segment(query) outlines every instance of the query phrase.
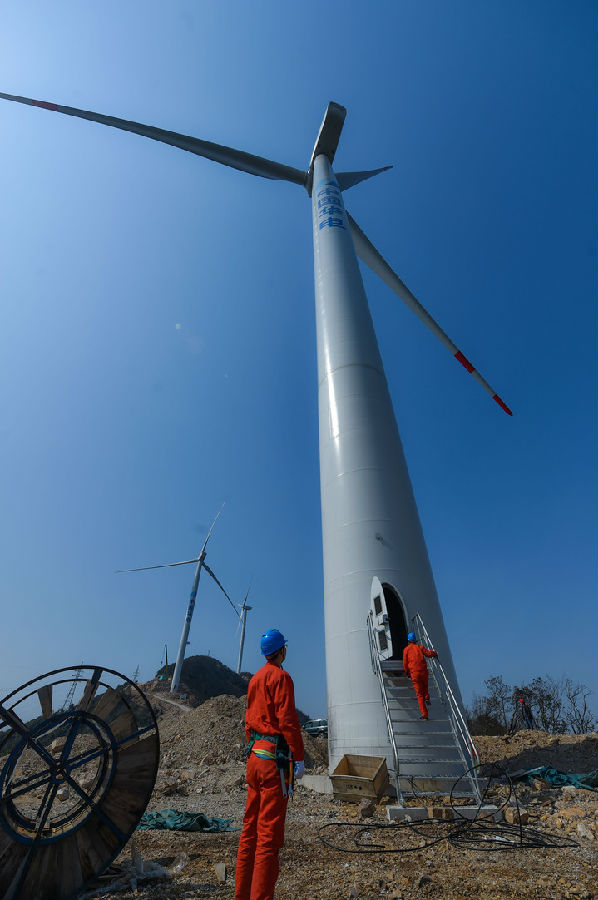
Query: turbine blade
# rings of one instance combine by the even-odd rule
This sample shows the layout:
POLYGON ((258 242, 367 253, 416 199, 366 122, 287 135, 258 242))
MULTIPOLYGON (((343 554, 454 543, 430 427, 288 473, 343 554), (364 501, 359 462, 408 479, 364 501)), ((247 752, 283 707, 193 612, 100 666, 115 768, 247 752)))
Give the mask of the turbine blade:
POLYGON ((356 253, 391 289, 422 321, 464 367, 482 386, 508 415, 514 415, 510 409, 452 341, 397 275, 370 241, 351 216, 347 213, 356 253))
POLYGON ((212 578, 224 594, 227 599, 235 612, 235 613, 240 619, 240 615, 234 603, 227 593, 224 588, 208 565, 204 561, 203 566, 207 572, 212 578))
POLYGON ((115 574, 129 573, 149 570, 156 569, 164 567, 174 567, 198 562, 200 558, 195 558, 191 559, 170 564, 162 564, 145 567, 135 568, 127 570, 115 570, 115 574))
POLYGON ((177 147, 200 156, 250 174, 270 179, 288 181, 304 186, 307 178, 306 172, 239 150, 159 128, 94 112, 0 92, 0 98, 65 114, 71 116, 81 118, 126 131, 177 147))
POLYGON ((336 173, 336 177, 341 191, 344 191, 368 179, 393 168, 394 166, 390 165, 379 168, 375 170, 355 172, 350 172, 336 173))
POLYGON ((211 525, 201 550, 199 559, 201 559, 211 535, 212 532, 217 520, 219 517, 224 507, 225 503, 223 503, 220 508, 218 512, 211 525))

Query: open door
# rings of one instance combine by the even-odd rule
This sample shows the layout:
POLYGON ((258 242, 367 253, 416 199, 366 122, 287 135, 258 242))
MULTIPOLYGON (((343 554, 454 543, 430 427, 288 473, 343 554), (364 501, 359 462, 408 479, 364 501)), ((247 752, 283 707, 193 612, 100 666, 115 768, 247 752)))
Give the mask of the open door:
POLYGON ((408 630, 405 610, 402 602, 395 588, 390 583, 383 583, 375 576, 372 581, 371 594, 371 608, 372 622, 377 648, 381 659, 386 660, 392 659, 401 660, 404 648, 408 644, 407 637, 408 630))
POLYGON ((378 578, 374 575, 371 588, 371 610, 373 630, 377 649, 380 657, 383 661, 393 658, 393 645, 387 606, 382 585, 378 578))

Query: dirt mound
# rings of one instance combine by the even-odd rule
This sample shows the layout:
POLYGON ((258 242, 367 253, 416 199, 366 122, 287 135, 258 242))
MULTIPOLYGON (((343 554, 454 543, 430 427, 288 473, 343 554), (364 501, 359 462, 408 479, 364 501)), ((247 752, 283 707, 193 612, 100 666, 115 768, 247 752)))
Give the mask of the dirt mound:
MULTIPOLYGON (((185 659, 182 666, 179 690, 179 696, 183 697, 185 704, 194 707, 199 706, 210 698, 225 695, 238 697, 246 695, 252 672, 243 672, 238 674, 217 659, 210 656, 196 655, 185 659)), ((160 668, 154 679, 141 687, 152 694, 154 699, 163 695, 168 696, 170 692, 170 684, 175 665, 160 668)), ((303 724, 311 718, 297 708, 298 720, 303 724)), ((164 712, 163 704, 155 704, 155 710, 160 713, 164 712)))
POLYGON ((474 741, 483 762, 497 762, 510 772, 514 772, 546 765, 570 773, 584 773, 598 769, 598 734, 594 733, 586 735, 554 735, 535 730, 528 730, 518 732, 510 736, 495 737, 475 736, 474 741))
MULTIPOLYGON (((160 720, 161 760, 155 788, 155 802, 160 804, 176 802, 177 808, 198 809, 212 815, 238 815, 236 807, 245 790, 246 741, 244 727, 247 698, 223 695, 212 698, 196 708, 186 711, 172 707, 164 712, 160 720)), ((304 734, 306 769, 313 771, 327 771, 327 741, 304 734)))
MULTIPOLYGON (((164 718, 160 726, 163 765, 184 766, 193 762, 199 767, 225 764, 233 762, 244 762, 246 741, 244 727, 246 707, 246 696, 239 697, 223 695, 211 698, 200 706, 187 712, 176 713, 164 718)), ((311 768, 327 765, 327 741, 317 738, 313 738, 303 732, 306 751, 306 765, 311 768)))
MULTIPOLYGON (((217 659, 204 655, 194 655, 187 658, 183 661, 179 693, 187 695, 187 702, 193 706, 198 706, 210 698, 221 695, 228 695, 238 697, 246 694, 248 682, 246 678, 238 674, 217 659)), ((166 681, 156 682, 156 687, 161 686, 163 690, 170 690, 170 681, 176 667, 172 664, 159 670, 156 677, 167 676, 166 681)))

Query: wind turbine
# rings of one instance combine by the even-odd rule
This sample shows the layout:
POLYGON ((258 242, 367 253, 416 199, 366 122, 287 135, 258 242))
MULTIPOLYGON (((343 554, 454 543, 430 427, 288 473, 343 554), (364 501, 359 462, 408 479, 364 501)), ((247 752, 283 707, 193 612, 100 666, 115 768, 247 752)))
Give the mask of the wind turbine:
POLYGON ((213 572, 205 561, 206 553, 206 547, 215 524, 222 510, 221 508, 211 525, 198 557, 189 560, 168 564, 162 564, 125 570, 117 570, 118 574, 144 571, 166 567, 174 567, 193 563, 197 563, 194 578, 182 631, 170 691, 174 693, 178 692, 182 667, 185 656, 188 639, 199 583, 202 568, 204 568, 225 595, 237 615, 240 616, 235 605, 213 572))
POLYGON ((329 103, 307 169, 302 171, 246 152, 154 127, 71 107, 0 93, 0 98, 79 117, 160 141, 256 176, 291 182, 305 188, 312 202, 319 399, 319 444, 324 574, 324 593, 330 765, 332 770, 344 753, 390 756, 390 747, 378 685, 371 668, 366 625, 374 577, 391 590, 404 625, 420 612, 458 699, 460 694, 408 471, 357 259, 361 258, 419 317, 508 415, 512 412, 398 277, 345 209, 341 192, 389 168, 335 174, 332 167, 346 113, 341 105, 329 103))
POLYGON ((241 607, 240 623, 241 631, 239 652, 237 670, 237 674, 240 674, 241 670, 244 645, 245 640, 246 620, 247 612, 252 610, 252 606, 247 605, 247 600, 250 589, 249 587, 246 594, 241 607))

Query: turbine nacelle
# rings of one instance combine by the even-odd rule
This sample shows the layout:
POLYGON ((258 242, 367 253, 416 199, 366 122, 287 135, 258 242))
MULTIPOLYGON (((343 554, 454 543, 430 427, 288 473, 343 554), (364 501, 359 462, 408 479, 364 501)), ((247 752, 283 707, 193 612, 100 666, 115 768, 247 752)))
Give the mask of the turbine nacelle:
POLYGON ((311 196, 313 184, 313 171, 315 158, 319 155, 326 155, 332 165, 333 162, 346 115, 346 108, 330 100, 322 122, 310 160, 307 176, 306 186, 309 196, 311 196))

